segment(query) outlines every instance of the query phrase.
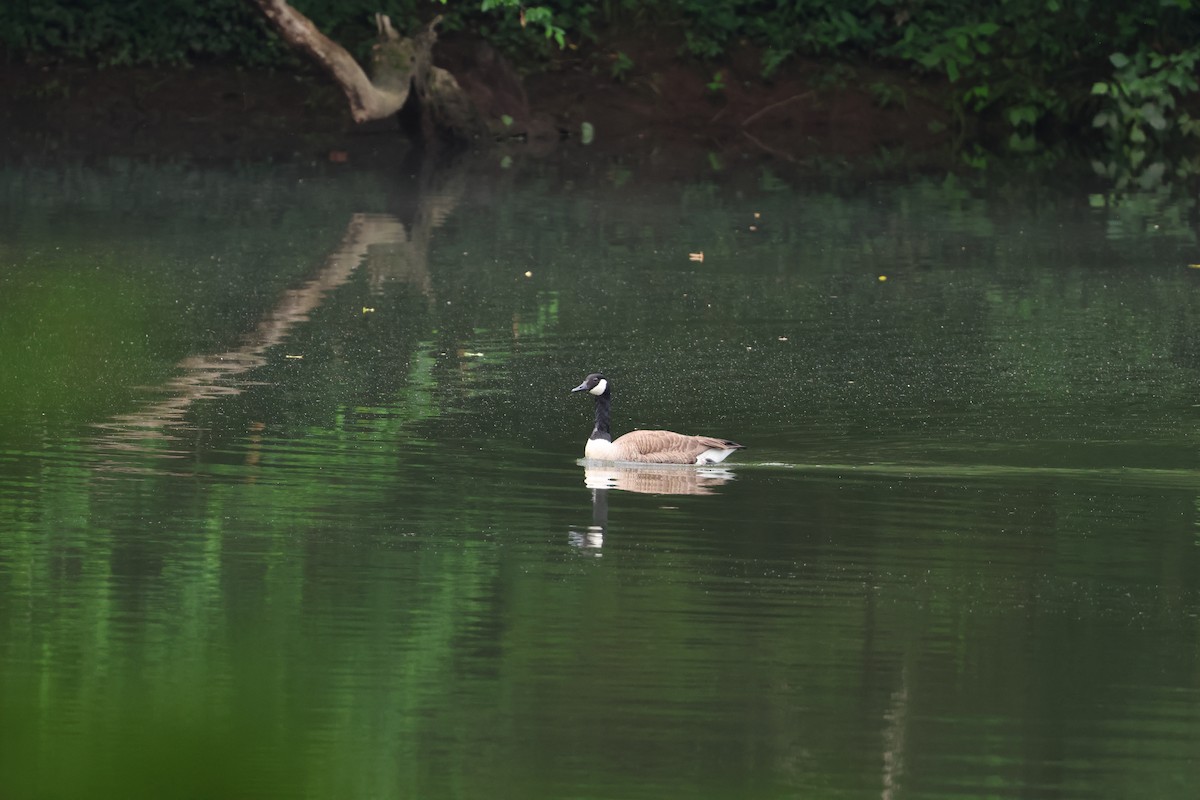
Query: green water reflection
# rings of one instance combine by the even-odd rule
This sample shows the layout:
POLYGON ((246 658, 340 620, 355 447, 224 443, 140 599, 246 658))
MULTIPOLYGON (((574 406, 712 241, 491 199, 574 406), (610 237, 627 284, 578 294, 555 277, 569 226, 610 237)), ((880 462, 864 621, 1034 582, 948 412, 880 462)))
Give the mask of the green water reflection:
POLYGON ((647 183, 611 168, 406 170, 370 174, 281 165, 227 169, 119 163, 67 170, 0 170, 0 773, 4 797, 1191 797, 1200 778, 1200 696, 1197 403, 1195 230, 1159 198, 1101 198, 1058 186, 970 186, 940 177, 893 184, 799 188, 647 183), (591 409, 567 392, 592 369, 615 378, 614 429, 664 426, 728 436, 751 446, 714 471, 580 467, 591 409))

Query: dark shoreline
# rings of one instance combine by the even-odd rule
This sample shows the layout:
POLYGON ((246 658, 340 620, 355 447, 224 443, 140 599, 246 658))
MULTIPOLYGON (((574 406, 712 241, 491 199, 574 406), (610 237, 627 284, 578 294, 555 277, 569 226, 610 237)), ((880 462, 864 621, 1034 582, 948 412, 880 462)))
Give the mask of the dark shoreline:
MULTIPOLYGON (((176 69, 129 68, 100 70, 76 66, 7 65, 0 73, 0 137, 7 161, 87 160, 108 156, 163 159, 221 160, 366 159, 403 152, 413 146, 393 120, 357 125, 351 119, 340 90, 325 76, 308 67, 296 73, 211 66, 176 69)), ((921 92, 912 90, 905 106, 882 108, 862 81, 832 89, 812 90, 815 65, 770 84, 732 79, 719 94, 706 87, 702 71, 666 60, 653 74, 620 82, 590 70, 569 67, 525 78, 532 133, 502 146, 543 155, 561 146, 579 146, 582 123, 590 123, 596 136, 588 146, 605 155, 676 163, 679 169, 744 162, 793 165, 810 158, 868 160, 882 153, 891 158, 943 159, 949 146, 943 110, 921 92)))

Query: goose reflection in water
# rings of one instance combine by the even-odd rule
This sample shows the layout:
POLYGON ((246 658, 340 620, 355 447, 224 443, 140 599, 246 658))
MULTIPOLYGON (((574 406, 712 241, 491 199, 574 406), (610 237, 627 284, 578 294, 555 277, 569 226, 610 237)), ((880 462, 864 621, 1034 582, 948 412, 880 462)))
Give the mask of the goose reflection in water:
POLYGON ((612 490, 661 495, 709 495, 717 493, 716 489, 736 477, 731 470, 723 468, 632 464, 626 465, 607 463, 600 465, 582 461, 584 468, 584 483, 592 492, 592 523, 582 530, 570 529, 567 539, 571 545, 583 549, 599 550, 602 546, 608 522, 608 492, 612 490))

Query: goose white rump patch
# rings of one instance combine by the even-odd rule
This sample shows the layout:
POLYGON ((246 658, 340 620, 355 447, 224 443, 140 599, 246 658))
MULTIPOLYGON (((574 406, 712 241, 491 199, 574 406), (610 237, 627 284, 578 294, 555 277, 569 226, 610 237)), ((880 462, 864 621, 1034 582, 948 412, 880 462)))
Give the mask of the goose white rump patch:
POLYGON ((699 465, 720 463, 735 450, 731 449, 709 448, 700 454, 696 459, 695 464, 699 465))

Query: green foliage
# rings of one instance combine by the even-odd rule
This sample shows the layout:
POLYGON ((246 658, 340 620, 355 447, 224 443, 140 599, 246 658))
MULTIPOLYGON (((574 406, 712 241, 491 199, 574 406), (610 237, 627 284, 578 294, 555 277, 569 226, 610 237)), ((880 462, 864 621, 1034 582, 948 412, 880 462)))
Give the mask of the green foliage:
POLYGON ((964 71, 970 73, 974 67, 986 58, 992 51, 990 39, 1000 28, 995 22, 980 22, 971 24, 951 27, 937 33, 932 41, 922 41, 923 37, 916 26, 906 26, 904 38, 894 47, 894 52, 915 61, 927 69, 944 72, 951 82, 957 82, 964 71))
MULTIPOLYGON (((570 5, 564 8, 546 5, 524 6, 517 0, 480 0, 452 3, 442 0, 437 0, 437 11, 444 18, 441 27, 444 31, 461 31, 483 37, 509 56, 521 61, 536 61, 548 59, 568 45, 568 37, 576 39, 590 36, 590 6, 585 6, 586 16, 574 14, 570 5)), ((429 11, 418 11, 417 16, 423 19, 431 15, 429 11)))
MULTIPOLYGON (((999 126, 1023 148, 1047 130, 1093 130, 1132 146, 1194 132, 1195 124, 1179 105, 1200 91, 1191 75, 1200 51, 1200 6, 1191 0, 1134 0, 1116 5, 1106 0, 943 0, 917 3, 910 0, 789 0, 768 4, 753 0, 548 0, 527 7, 513 0, 295 0, 295 5, 332 37, 363 55, 374 36, 373 14, 388 13, 399 30, 415 30, 440 13, 444 31, 469 31, 529 63, 590 43, 617 55, 609 70, 617 81, 627 78, 637 52, 629 42, 651 31, 677 37, 681 55, 703 62, 715 73, 732 50, 751 48, 761 54, 761 74, 768 79, 798 57, 823 59, 827 71, 867 63, 907 69, 945 85, 962 132, 978 120, 999 126)), ((22 0, 0 4, 0 49, 9 59, 84 60, 106 66, 141 64, 182 65, 215 58, 251 65, 275 65, 294 57, 268 29, 249 0, 22 0)), ((882 106, 895 101, 876 94, 882 106)))
MULTIPOLYGON (((952 88, 951 101, 963 128, 969 118, 997 121, 1011 129, 1011 142, 1023 148, 1035 143, 1038 130, 1054 125, 1077 125, 1091 115, 1088 85, 1104 73, 1112 50, 1146 53, 1148 77, 1169 88, 1169 94, 1178 98, 1197 90, 1182 78, 1191 60, 1188 49, 1200 34, 1200 11, 1191 0, 1136 0, 1118 6, 1099 0, 995 0, 981 4, 960 0, 921 4, 894 0, 840 1, 794 0, 767 7, 749 0, 665 0, 651 4, 662 19, 682 25, 685 53, 703 59, 720 59, 731 46, 748 43, 762 48, 764 76, 771 76, 794 56, 833 57, 846 61, 870 60, 905 64, 918 73, 943 77, 952 88)), ((1189 120, 1182 119, 1170 132, 1185 132, 1189 120)), ((1155 91, 1155 103, 1161 104, 1162 91, 1155 91)))
POLYGON ((886 82, 879 81, 871 84, 867 87, 879 108, 888 108, 895 107, 906 108, 908 104, 908 96, 903 88, 886 82))
POLYGON ((826 69, 822 70, 813 82, 820 90, 842 90, 856 80, 858 71, 848 63, 838 62, 832 64, 826 69))
MULTIPOLYGON (((106 67, 151 64, 184 65, 215 58, 253 66, 277 65, 293 57, 290 50, 277 39, 251 0, 92 0, 84 4, 74 0, 26 0, 14 3, 0 3, 0 51, 9 59, 90 61, 106 67)), ((473 29, 502 42, 506 40, 528 47, 536 34, 562 48, 567 32, 557 24, 558 12, 546 6, 520 7, 516 0, 485 0, 447 5, 446 0, 292 0, 292 4, 328 35, 364 57, 375 34, 374 15, 379 12, 389 15, 398 29, 411 31, 423 26, 436 14, 442 13, 447 30, 473 29)), ((569 23, 573 16, 561 14, 569 23)))
POLYGON ((611 68, 611 74, 613 78, 619 81, 624 81, 634 66, 633 60, 623 51, 617 51, 613 58, 613 64, 611 68))
POLYGON ((1141 49, 1132 57, 1119 53, 1113 53, 1110 59, 1115 70, 1111 80, 1095 82, 1091 93, 1103 99, 1103 108, 1093 117, 1093 124, 1125 147, 1135 168, 1143 159, 1150 145, 1171 133, 1200 134, 1200 124, 1183 111, 1178 111, 1176 94, 1194 94, 1200 87, 1194 75, 1195 66, 1200 57, 1200 45, 1169 56, 1141 49))
MULTIPOLYGON (((554 41, 560 48, 565 46, 565 31, 556 24, 552 10, 545 6, 524 6, 517 0, 480 0, 479 11, 485 12, 499 11, 514 14, 521 28, 532 26, 534 30, 542 30, 546 39, 554 41)), ((440 0, 444 5, 447 0, 440 0)))
POLYGON ((794 0, 767 8, 751 0, 666 0, 655 5, 664 19, 682 22, 687 53, 702 58, 720 57, 731 43, 744 40, 764 47, 763 72, 769 76, 794 55, 821 55, 869 47, 879 41, 886 28, 886 16, 871 12, 880 3, 824 2, 820 0, 794 0))
MULTIPOLYGON (((561 48, 565 46, 565 33, 563 29, 554 24, 552 12, 544 6, 537 6, 524 9, 520 12, 521 16, 522 26, 531 25, 542 29, 546 38, 551 39, 561 48)), ((511 7, 516 5, 515 0, 505 0, 504 5, 511 7)), ((482 10, 486 10, 490 0, 483 0, 482 10)))
POLYGON ((24 2, 0 4, 0 48, 9 58, 87 60, 106 66, 153 64, 185 65, 199 59, 221 57, 253 66, 280 61, 287 49, 269 39, 257 9, 245 0, 147 0, 95 0, 86 4, 67 0, 28 0, 24 2))

